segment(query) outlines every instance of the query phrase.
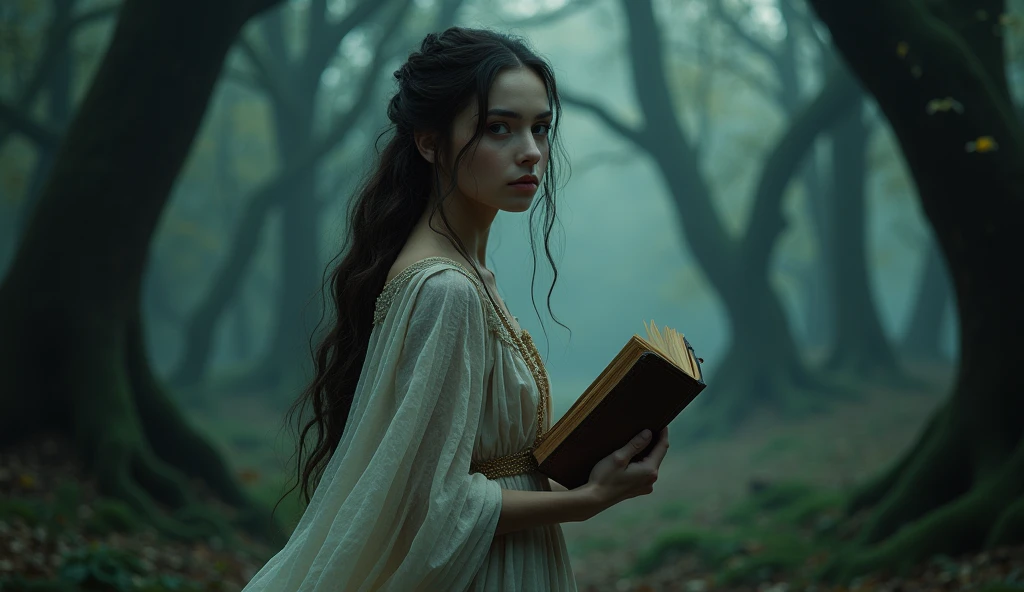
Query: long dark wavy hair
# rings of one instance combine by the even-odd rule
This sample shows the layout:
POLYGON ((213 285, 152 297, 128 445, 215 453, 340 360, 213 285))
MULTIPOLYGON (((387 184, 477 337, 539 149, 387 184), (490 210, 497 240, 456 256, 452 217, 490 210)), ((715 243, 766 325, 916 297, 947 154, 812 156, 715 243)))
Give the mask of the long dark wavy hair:
MULTIPOLYGON (((288 411, 287 422, 297 426, 296 482, 281 499, 299 487, 304 503, 308 504, 330 459, 342 438, 369 344, 376 298, 381 293, 388 273, 414 227, 435 195, 431 221, 438 212, 448 232, 447 238, 468 261, 473 262, 461 240, 452 229, 441 205, 456 186, 459 163, 485 132, 486 117, 479 117, 476 133, 450 164, 448 187, 441 188, 441 166, 449 160, 453 119, 475 97, 480 114, 488 112, 487 100, 492 83, 503 70, 524 67, 532 69, 544 82, 554 117, 548 136, 550 154, 537 201, 530 214, 530 239, 534 277, 536 273, 535 219, 542 208, 544 250, 554 274, 547 296, 548 311, 558 274, 548 242, 556 217, 555 198, 559 159, 565 157, 557 133, 561 109, 554 76, 550 66, 518 37, 486 30, 452 27, 438 34, 430 33, 394 74, 399 86, 386 108, 391 125, 377 139, 388 138, 374 169, 351 202, 341 259, 329 276, 335 323, 313 351, 314 377, 288 411), (433 165, 421 156, 414 143, 414 130, 436 134, 437 153, 433 165)), ((531 278, 531 301, 535 280, 531 278)))

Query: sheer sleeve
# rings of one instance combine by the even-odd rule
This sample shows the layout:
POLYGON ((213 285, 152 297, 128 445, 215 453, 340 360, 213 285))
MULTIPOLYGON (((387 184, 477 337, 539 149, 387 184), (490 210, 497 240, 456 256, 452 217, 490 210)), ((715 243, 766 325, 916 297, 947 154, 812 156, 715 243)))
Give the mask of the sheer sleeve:
POLYGON ((395 295, 385 318, 374 329, 345 432, 310 503, 285 547, 258 572, 245 591, 371 591, 465 590, 485 558, 493 538, 501 508, 501 485, 468 471, 483 408, 488 340, 482 302, 474 284, 456 270, 436 268, 414 275, 395 295))

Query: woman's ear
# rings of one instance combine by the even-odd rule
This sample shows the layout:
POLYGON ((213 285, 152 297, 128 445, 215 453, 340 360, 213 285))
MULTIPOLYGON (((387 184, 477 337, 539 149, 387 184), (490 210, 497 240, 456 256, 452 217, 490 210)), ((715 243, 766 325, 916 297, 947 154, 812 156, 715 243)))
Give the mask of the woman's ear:
POLYGON ((436 154, 436 138, 435 134, 426 132, 414 132, 414 141, 418 150, 425 160, 432 164, 435 162, 436 154))

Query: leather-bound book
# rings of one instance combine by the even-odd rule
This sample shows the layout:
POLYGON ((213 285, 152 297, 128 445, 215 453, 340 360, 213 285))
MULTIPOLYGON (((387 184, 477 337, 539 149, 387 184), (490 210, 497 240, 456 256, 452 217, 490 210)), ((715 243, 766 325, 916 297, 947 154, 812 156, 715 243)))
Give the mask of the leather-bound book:
POLYGON ((624 445, 645 429, 650 429, 654 437, 648 447, 634 458, 638 460, 645 458, 656 443, 658 435, 705 387, 699 359, 683 335, 667 327, 662 334, 653 323, 647 329, 647 339, 634 335, 572 406, 551 428, 534 452, 541 472, 570 490, 587 483, 592 469, 596 463, 624 445))

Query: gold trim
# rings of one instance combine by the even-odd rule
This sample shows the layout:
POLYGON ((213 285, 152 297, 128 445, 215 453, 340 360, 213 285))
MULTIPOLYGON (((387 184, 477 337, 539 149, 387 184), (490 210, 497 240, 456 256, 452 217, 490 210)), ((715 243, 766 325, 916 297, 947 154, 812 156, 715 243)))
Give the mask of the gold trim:
MULTIPOLYGON (((504 313, 484 290, 482 296, 487 296, 491 312, 501 324, 493 327, 500 338, 515 349, 531 371, 539 391, 536 434, 533 445, 515 453, 471 464, 470 472, 479 472, 489 479, 494 479, 536 471, 537 465, 533 452, 545 437, 548 427, 545 422, 546 415, 550 412, 550 383, 540 355, 528 331, 521 328, 518 335, 504 313)), ((483 289, 481 282, 456 260, 440 255, 419 260, 411 264, 386 283, 376 301, 373 323, 377 324, 383 321, 398 291, 411 276, 434 263, 442 262, 452 264, 475 284, 479 292, 483 289)))

